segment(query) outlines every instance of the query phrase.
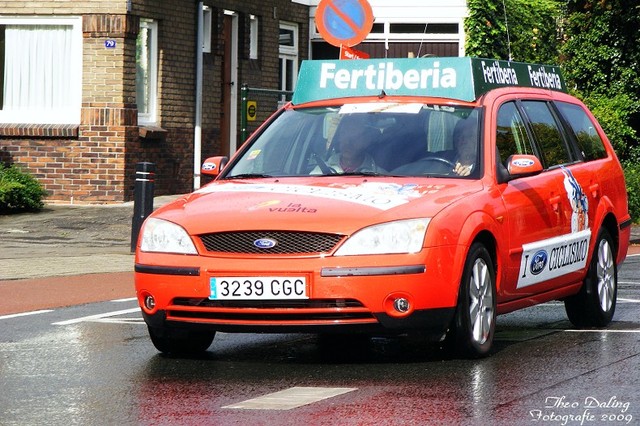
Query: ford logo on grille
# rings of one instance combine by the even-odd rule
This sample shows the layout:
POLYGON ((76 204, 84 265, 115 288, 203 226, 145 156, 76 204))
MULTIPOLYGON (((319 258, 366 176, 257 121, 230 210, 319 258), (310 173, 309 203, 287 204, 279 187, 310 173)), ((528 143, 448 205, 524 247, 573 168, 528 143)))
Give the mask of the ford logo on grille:
POLYGON ((548 258, 547 252, 544 250, 540 250, 534 254, 532 258, 530 266, 530 270, 533 275, 537 275, 541 273, 545 268, 547 264, 548 258))
POLYGON ((258 239, 253 242, 254 246, 260 249, 269 249, 274 247, 277 245, 277 241, 273 239, 267 238, 260 238, 262 239, 258 239))

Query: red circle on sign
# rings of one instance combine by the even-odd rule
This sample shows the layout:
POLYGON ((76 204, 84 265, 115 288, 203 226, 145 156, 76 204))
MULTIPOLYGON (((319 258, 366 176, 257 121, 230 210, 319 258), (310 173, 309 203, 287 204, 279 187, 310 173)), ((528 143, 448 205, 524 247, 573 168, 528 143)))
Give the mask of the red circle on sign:
POLYGON ((374 19, 372 9, 367 0, 321 0, 317 8, 315 20, 316 26, 323 39, 335 46, 346 46, 351 47, 356 45, 365 39, 370 32, 373 24, 374 19))

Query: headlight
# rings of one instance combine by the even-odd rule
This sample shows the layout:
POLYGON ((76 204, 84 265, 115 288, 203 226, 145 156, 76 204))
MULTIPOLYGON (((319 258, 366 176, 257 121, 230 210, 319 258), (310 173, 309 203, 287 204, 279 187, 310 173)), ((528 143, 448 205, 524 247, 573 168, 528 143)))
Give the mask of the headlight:
POLYGON ((178 225, 168 221, 154 218, 149 218, 144 222, 142 234, 141 250, 147 252, 159 252, 185 254, 198 254, 191 239, 185 230, 178 225))
POLYGON ((391 222, 372 226, 363 229, 357 232, 348 239, 336 252, 336 256, 378 254, 407 253, 414 253, 419 252, 422 248, 425 235, 430 219, 425 218, 391 222))

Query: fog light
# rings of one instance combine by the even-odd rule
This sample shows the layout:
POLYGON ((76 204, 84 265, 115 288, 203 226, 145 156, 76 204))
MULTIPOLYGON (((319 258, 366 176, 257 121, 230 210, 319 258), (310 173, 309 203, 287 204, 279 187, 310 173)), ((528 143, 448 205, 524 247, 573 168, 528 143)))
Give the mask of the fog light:
POLYGON ((154 309, 156 304, 155 305, 155 300, 153 296, 149 295, 147 295, 144 299, 144 305, 146 309, 150 310, 150 311, 154 309))
POLYGON ((394 309, 400 313, 405 313, 409 311, 410 309, 410 305, 409 301, 405 298, 396 298, 393 303, 394 309))

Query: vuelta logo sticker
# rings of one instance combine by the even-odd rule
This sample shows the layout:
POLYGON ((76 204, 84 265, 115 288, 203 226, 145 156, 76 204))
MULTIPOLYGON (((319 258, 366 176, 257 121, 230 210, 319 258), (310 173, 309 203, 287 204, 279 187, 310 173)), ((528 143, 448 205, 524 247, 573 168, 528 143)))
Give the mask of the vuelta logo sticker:
POLYGON ((530 267, 530 271, 532 275, 537 275, 544 271, 548 261, 548 253, 544 250, 540 250, 534 254, 531 260, 530 267))

